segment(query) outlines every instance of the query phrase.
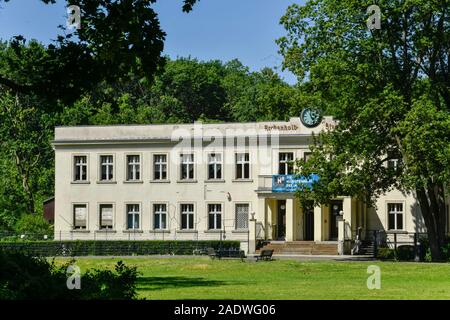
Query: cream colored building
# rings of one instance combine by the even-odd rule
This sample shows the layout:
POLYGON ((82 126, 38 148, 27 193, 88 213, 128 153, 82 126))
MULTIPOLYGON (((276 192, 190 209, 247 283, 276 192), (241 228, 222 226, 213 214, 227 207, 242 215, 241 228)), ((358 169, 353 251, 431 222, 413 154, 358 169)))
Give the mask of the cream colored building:
POLYGON ((304 212, 291 192, 273 187, 293 172, 289 160, 308 157, 312 134, 325 130, 332 130, 336 123, 331 117, 324 117, 318 126, 307 128, 298 117, 286 122, 269 122, 245 123, 99 126, 56 127, 53 144, 55 152, 55 239, 120 239, 141 240, 166 239, 189 240, 239 240, 243 249, 254 253, 256 240, 307 241, 345 244, 338 250, 348 252, 360 227, 364 238, 373 230, 389 230, 407 238, 416 232, 424 232, 423 221, 414 196, 392 191, 378 200, 376 209, 370 208, 352 198, 343 196, 333 200, 329 206, 316 207, 310 212, 304 212))

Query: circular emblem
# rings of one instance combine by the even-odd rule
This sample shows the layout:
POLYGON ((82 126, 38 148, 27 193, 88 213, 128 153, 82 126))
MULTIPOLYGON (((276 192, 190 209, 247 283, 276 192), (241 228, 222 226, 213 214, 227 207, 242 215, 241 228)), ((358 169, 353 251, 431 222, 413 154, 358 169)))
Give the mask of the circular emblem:
POLYGON ((310 128, 315 127, 319 125, 322 119, 321 112, 317 109, 310 108, 306 108, 302 110, 300 117, 301 121, 306 127, 310 128))

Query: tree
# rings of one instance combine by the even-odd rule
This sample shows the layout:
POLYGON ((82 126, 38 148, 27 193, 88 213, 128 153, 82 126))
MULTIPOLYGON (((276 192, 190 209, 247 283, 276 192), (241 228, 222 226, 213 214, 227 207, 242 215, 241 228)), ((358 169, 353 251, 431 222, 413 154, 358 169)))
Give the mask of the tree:
POLYGON ((445 195, 450 179, 450 81, 449 77, 450 33, 449 0, 384 0, 376 1, 382 12, 381 29, 369 31, 366 24, 366 9, 373 1, 345 0, 310 0, 303 6, 295 5, 289 7, 281 21, 288 34, 277 41, 284 59, 284 65, 298 76, 304 95, 308 95, 324 111, 335 115, 340 121, 336 129, 319 135, 315 141, 312 158, 308 163, 299 162, 299 174, 319 173, 320 179, 312 191, 305 190, 297 194, 303 202, 311 198, 316 204, 325 203, 335 196, 344 194, 358 197, 370 204, 381 194, 393 188, 414 193, 418 200, 427 230, 433 260, 440 260, 441 255, 440 248, 445 240, 445 195), (395 168, 389 168, 386 164, 389 159, 401 158, 401 164, 395 168))

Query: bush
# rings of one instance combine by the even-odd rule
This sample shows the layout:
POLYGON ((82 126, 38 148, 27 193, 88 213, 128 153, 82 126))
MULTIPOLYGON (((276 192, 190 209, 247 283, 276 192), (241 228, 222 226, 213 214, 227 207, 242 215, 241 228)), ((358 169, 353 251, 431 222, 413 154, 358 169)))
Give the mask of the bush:
POLYGON ((163 255, 192 255, 198 252, 204 253, 209 246, 216 249, 221 248, 238 250, 240 247, 240 241, 143 241, 107 241, 99 240, 95 241, 85 240, 79 240, 77 241, 4 241, 0 242, 0 249, 25 253, 38 256, 78 256, 97 255, 101 256, 108 255, 154 255, 158 254, 163 255))
POLYGON ((410 261, 414 260, 415 256, 414 247, 413 245, 401 245, 403 246, 399 246, 397 249, 396 259, 400 261, 410 261))
POLYGON ((395 253, 394 249, 392 249, 385 247, 380 247, 382 248, 378 248, 377 257, 378 259, 383 260, 391 260, 395 259, 395 253))
POLYGON ((37 240, 42 239, 44 235, 53 236, 53 227, 44 219, 42 215, 34 214, 23 214, 15 224, 15 228, 16 232, 20 235, 26 235, 27 239, 37 240))
POLYGON ((15 252, 15 253, 0 251, 0 300, 42 300, 53 299, 76 300, 88 300, 92 299, 105 300, 119 299, 122 300, 136 298, 136 286, 138 274, 136 267, 128 267, 120 261, 117 264, 114 271, 108 270, 90 270, 81 276, 81 286, 80 290, 74 289, 70 291, 67 287, 67 267, 75 262, 75 259, 63 265, 58 266, 52 261, 51 263, 44 258, 37 258, 21 253, 15 252))

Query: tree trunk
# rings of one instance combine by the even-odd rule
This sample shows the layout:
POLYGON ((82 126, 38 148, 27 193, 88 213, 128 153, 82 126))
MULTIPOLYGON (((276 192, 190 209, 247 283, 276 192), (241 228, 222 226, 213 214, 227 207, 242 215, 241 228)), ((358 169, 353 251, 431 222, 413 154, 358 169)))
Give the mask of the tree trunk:
POLYGON ((431 253, 432 261, 441 261, 442 257, 441 248, 445 241, 445 206, 443 189, 438 185, 429 185, 429 188, 417 188, 416 191, 427 231, 428 239, 431 253))

